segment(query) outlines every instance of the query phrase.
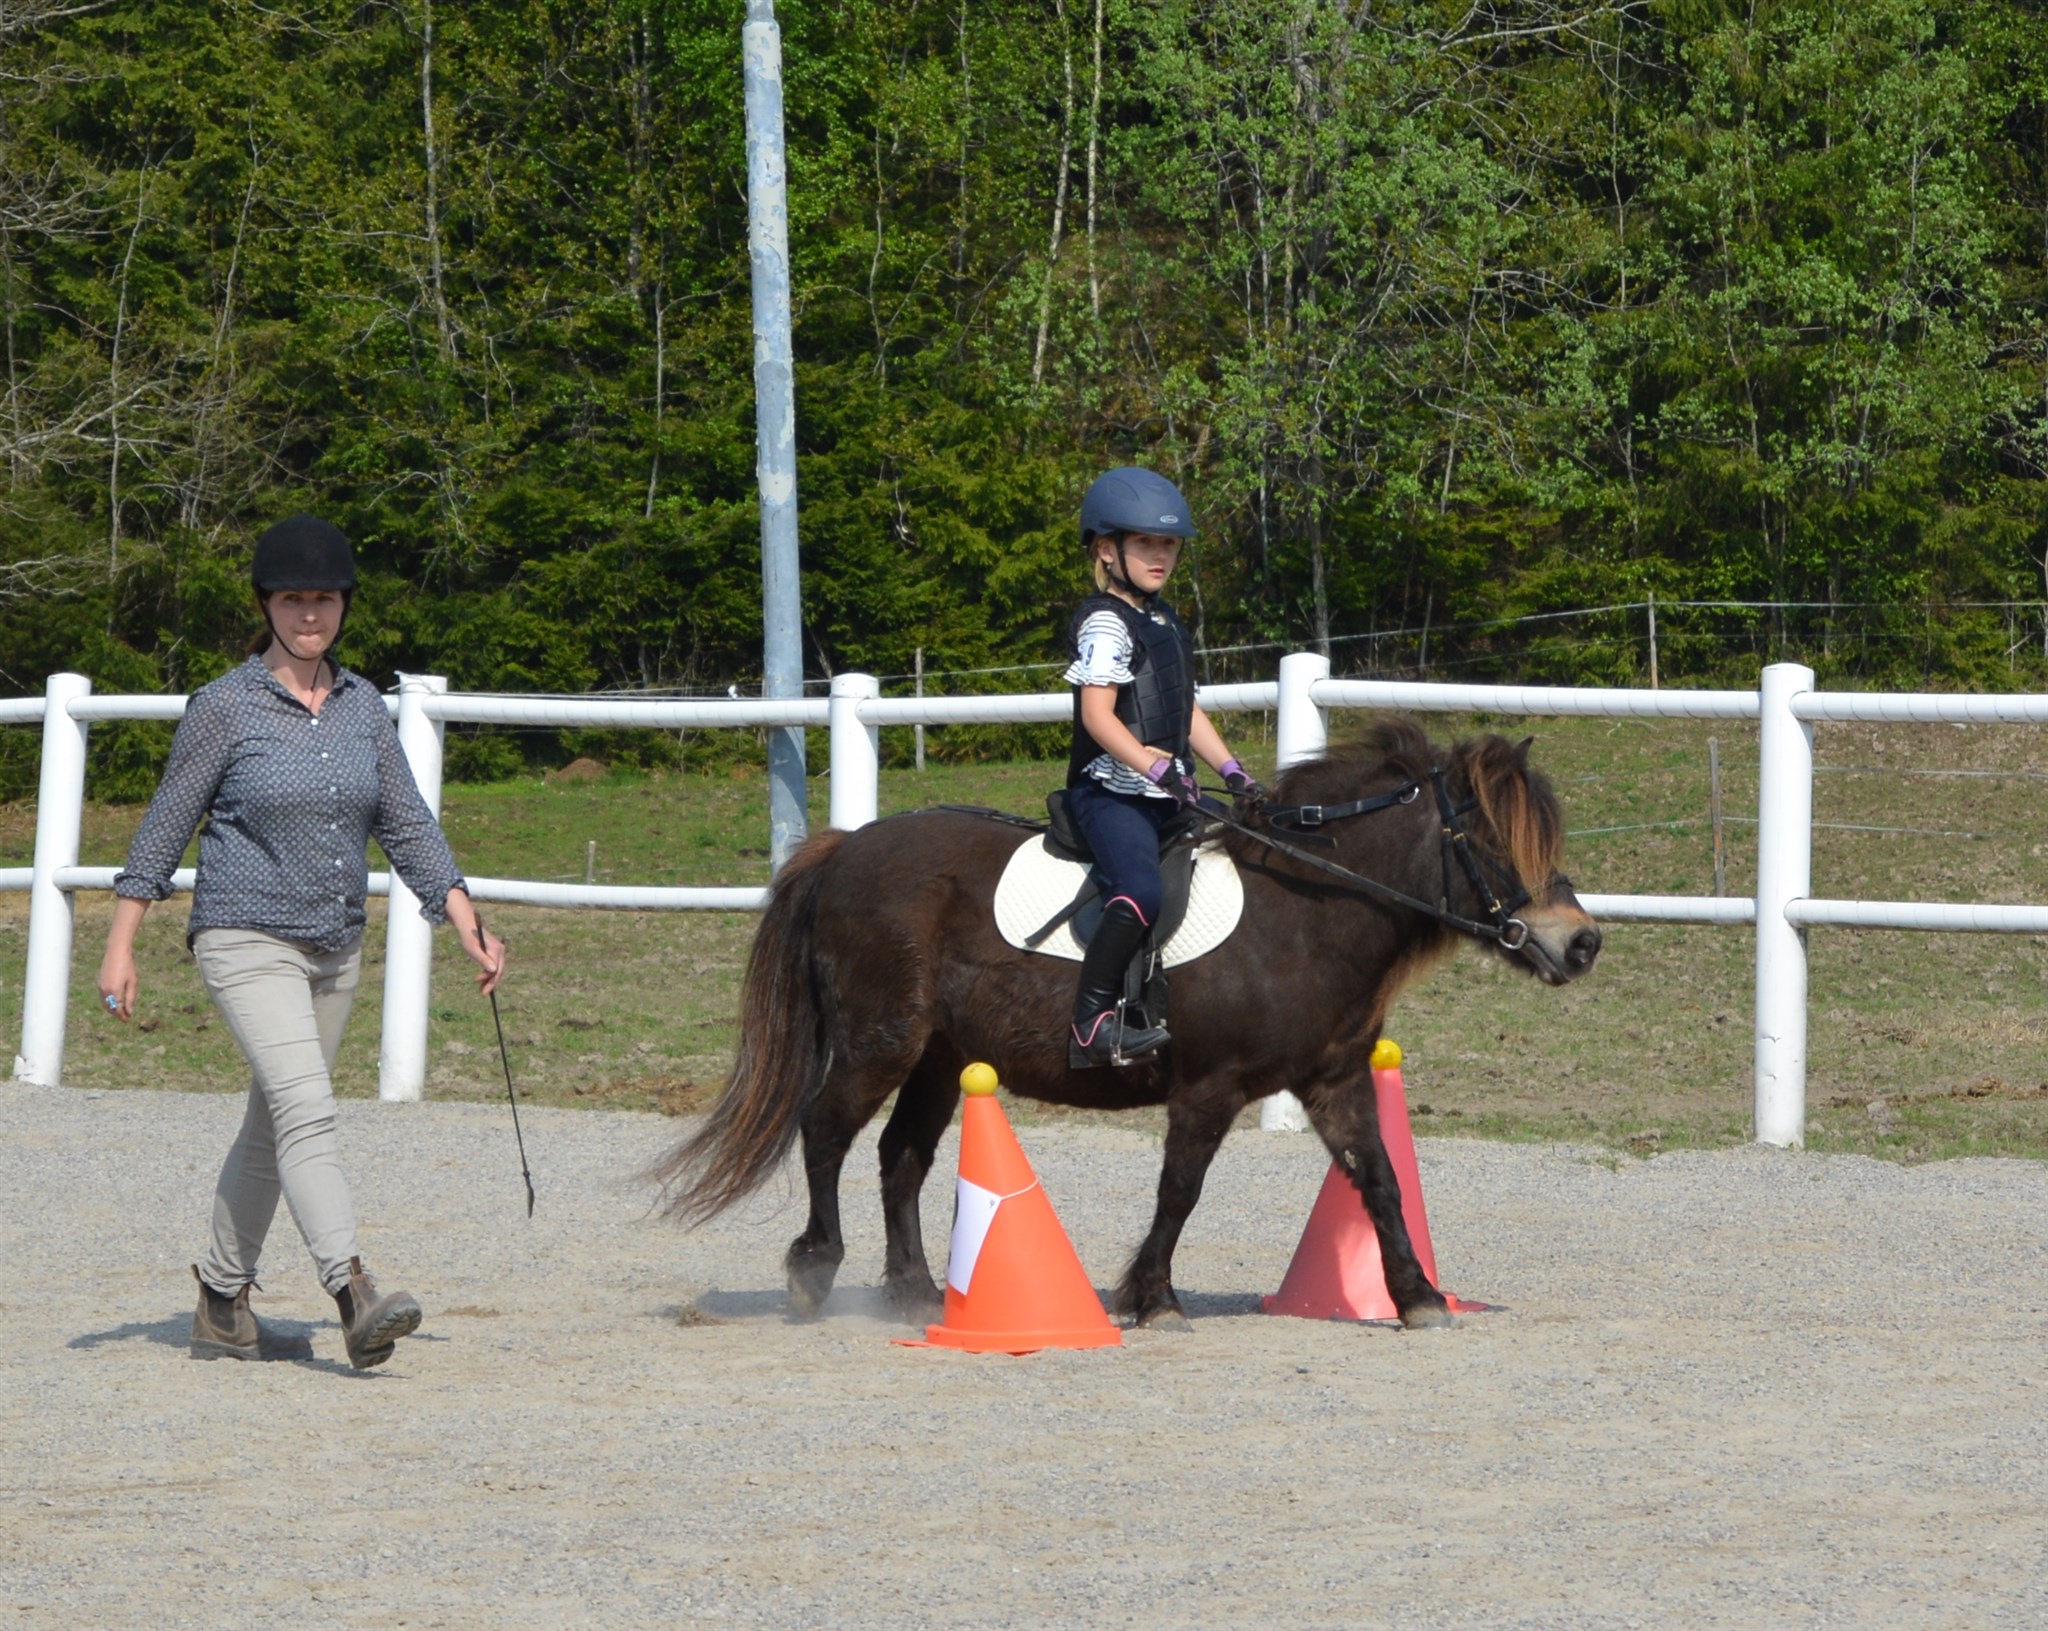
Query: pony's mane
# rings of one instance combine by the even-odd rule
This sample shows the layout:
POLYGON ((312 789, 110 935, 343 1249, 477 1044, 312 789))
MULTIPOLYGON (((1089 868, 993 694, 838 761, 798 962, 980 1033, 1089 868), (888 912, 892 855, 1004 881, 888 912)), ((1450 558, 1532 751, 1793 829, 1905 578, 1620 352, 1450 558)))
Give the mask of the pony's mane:
POLYGON ((1362 795, 1367 788, 1405 780, 1427 781, 1430 771, 1441 764, 1454 770, 1477 801, 1481 815, 1525 885, 1540 896, 1547 882, 1561 871, 1564 845, 1563 814, 1546 778, 1528 766, 1525 742, 1517 746, 1494 732, 1461 741, 1447 755, 1436 747, 1416 720, 1402 716, 1382 718, 1321 757, 1296 764, 1278 779, 1274 795, 1277 802, 1337 801, 1362 795))
POLYGON ((1391 716, 1376 721, 1317 758, 1299 762, 1279 776, 1273 793, 1279 802, 1291 803, 1314 799, 1330 803, 1362 794, 1367 787, 1388 781, 1425 780, 1431 768, 1443 760, 1419 724, 1404 716, 1391 716))
POLYGON ((1542 900, 1548 882, 1562 872, 1564 829, 1561 809, 1547 779, 1527 764, 1528 739, 1513 745, 1500 735, 1491 733, 1462 742, 1454 750, 1453 760, 1461 766, 1484 819, 1506 849, 1509 860, 1526 887, 1542 900))

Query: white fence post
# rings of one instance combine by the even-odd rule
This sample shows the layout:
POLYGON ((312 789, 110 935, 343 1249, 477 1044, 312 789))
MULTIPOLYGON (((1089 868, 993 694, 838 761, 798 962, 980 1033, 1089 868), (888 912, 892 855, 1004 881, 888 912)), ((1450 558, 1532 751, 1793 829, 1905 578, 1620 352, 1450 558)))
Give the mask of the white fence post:
POLYGON ((74 902, 54 881, 58 869, 78 865, 89 725, 70 716, 68 703, 91 693, 91 680, 74 672, 49 675, 46 687, 20 1050, 13 1065, 16 1080, 51 1087, 61 1084, 74 930, 74 902))
MULTIPOLYGON (((1276 772, 1325 753, 1328 741, 1326 717, 1309 689, 1316 681, 1328 678, 1331 666, 1328 657, 1317 653, 1289 653, 1280 662, 1276 729, 1276 772)), ((1284 1090, 1261 1100, 1260 1127, 1262 1131, 1302 1132, 1310 1128, 1304 1107, 1295 1095, 1284 1090)))
MULTIPOLYGON (((379 1068, 379 1099, 406 1103, 421 1099, 425 1082, 434 929, 420 914, 418 899, 393 870, 390 877, 379 1068)), ((424 703, 429 694, 445 694, 449 686, 444 676, 401 675, 396 731, 426 806, 438 816, 442 780, 444 725, 426 715, 424 703)))
POLYGON ((877 820, 879 804, 879 728, 862 723, 859 713, 861 702, 880 697, 879 680, 864 673, 844 673, 831 679, 829 695, 830 771, 829 825, 838 830, 851 830, 877 820))
POLYGON ((1330 664, 1328 657, 1314 653, 1289 653, 1280 661, 1276 731, 1276 770, 1283 771, 1296 763, 1322 755, 1328 749, 1327 722, 1322 709, 1314 702, 1310 687, 1317 681, 1329 678, 1330 664))
POLYGON ((1793 697, 1813 689, 1814 671, 1802 665, 1785 663, 1765 666, 1761 681, 1758 855, 1756 889, 1756 984, 1754 1078, 1754 1139, 1760 1143, 1796 1147, 1804 1146, 1808 975, 1806 931, 1787 921, 1786 905, 1809 895, 1811 880, 1813 727, 1792 713, 1793 697))

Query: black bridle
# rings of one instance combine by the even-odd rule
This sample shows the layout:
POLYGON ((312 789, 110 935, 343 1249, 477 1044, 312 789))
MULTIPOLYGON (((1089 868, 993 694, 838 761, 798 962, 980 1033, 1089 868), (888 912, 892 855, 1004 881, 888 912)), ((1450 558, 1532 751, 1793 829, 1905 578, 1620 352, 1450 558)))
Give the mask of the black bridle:
MULTIPOLYGON (((1454 803, 1448 792, 1446 769, 1438 765, 1429 771, 1440 818, 1442 881, 1439 903, 1430 904, 1205 807, 1204 815, 1254 841, 1386 901, 1417 911, 1461 932, 1498 942, 1505 951, 1520 951, 1530 937, 1527 923, 1512 914, 1533 898, 1518 876, 1506 900, 1492 886, 1475 846, 1471 844, 1462 819, 1479 807, 1476 796, 1454 803), (1454 854, 1487 912, 1486 922, 1465 917, 1450 910, 1454 854)), ((1412 780, 1389 793, 1335 805, 1309 804, 1268 808, 1268 821, 1311 832, 1334 820, 1413 803, 1422 790, 1420 782, 1412 780)))

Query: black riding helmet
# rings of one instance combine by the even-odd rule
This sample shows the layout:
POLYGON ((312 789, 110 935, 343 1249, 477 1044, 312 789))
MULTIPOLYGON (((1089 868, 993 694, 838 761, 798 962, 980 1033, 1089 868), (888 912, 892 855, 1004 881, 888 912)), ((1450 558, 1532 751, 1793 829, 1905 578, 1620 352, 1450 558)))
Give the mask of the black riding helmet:
POLYGON ((1080 510, 1080 527, 1083 549, 1092 556, 1094 541, 1103 534, 1117 537, 1117 564, 1122 588, 1132 590, 1122 548, 1125 533, 1149 533, 1186 539, 1196 535, 1187 501, 1174 484, 1156 472, 1140 467, 1119 467, 1100 476, 1085 493, 1080 510))
POLYGON ((285 590, 331 590, 352 593, 357 583, 355 564, 349 540, 337 525, 307 513, 301 513, 268 527, 258 538, 252 566, 252 582, 259 596, 285 590))
POLYGON ((268 595, 282 591, 334 590, 344 595, 343 628, 358 580, 352 550, 347 537, 336 524, 303 512, 268 527, 257 540, 252 567, 252 582, 273 638, 277 633, 269 618, 268 595))

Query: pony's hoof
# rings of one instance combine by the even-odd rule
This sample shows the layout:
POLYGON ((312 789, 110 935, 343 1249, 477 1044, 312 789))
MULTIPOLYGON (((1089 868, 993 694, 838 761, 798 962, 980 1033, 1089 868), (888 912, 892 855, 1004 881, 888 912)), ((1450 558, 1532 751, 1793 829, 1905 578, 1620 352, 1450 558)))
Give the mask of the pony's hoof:
POLYGON ((792 1274, 787 1285, 791 1313, 794 1318, 802 1320, 812 1320, 820 1317, 825 1298, 792 1274))
POLYGON ((1447 1305, 1441 1303, 1433 1304, 1424 1303, 1415 1305, 1401 1313, 1401 1321, 1404 1328, 1411 1330, 1453 1328, 1457 1322, 1447 1305))
POLYGON ((1133 1327, 1160 1332, 1188 1333, 1194 1331, 1193 1323, 1185 1313, 1176 1306, 1158 1309, 1137 1318, 1133 1321, 1133 1327))
POLYGON ((921 1285, 914 1282, 890 1283, 886 1290, 891 1312, 908 1325, 921 1326, 942 1321, 945 1311, 945 1299, 928 1275, 921 1285))
POLYGON ((802 1256, 792 1255, 787 1264, 787 1289, 792 1311, 799 1318, 809 1319, 818 1316, 832 1289, 840 1263, 839 1257, 820 1254, 809 1254, 802 1256))

